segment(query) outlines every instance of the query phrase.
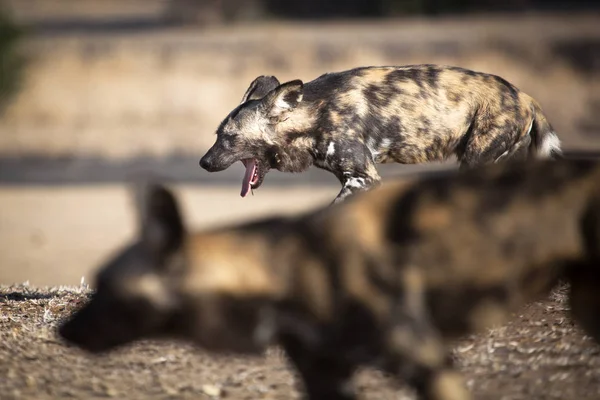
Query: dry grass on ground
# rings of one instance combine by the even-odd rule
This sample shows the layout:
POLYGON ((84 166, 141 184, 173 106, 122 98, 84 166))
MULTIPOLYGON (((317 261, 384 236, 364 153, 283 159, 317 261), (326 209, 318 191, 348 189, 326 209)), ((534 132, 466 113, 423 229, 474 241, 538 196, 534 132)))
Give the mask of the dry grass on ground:
MULTIPOLYGON (((142 342, 107 356, 93 358, 63 344, 55 335, 55 326, 72 310, 85 302, 91 292, 86 288, 54 288, 42 289, 22 286, 0 286, 0 389, 2 399, 94 399, 107 398, 130 399, 202 399, 206 398, 241 399, 293 399, 299 396, 293 385, 293 375, 280 351, 272 348, 264 358, 254 358, 209 355, 186 344, 142 342)), ((564 399, 590 400, 600 398, 600 348, 595 345, 574 326, 566 313, 565 288, 560 288, 546 301, 534 303, 526 307, 504 326, 461 341, 455 348, 458 363, 477 399, 564 399)), ((361 371, 357 378, 360 391, 365 398, 392 399, 410 399, 410 393, 402 389, 398 390, 379 372, 361 371)))

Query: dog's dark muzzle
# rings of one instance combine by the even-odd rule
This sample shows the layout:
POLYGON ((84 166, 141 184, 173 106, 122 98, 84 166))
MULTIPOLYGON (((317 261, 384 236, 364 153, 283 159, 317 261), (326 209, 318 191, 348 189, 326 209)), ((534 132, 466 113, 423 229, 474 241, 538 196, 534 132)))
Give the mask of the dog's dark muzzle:
POLYGON ((216 169, 213 162, 209 157, 205 156, 200 159, 199 163, 200 167, 204 169, 209 172, 215 172, 219 170, 217 167, 216 169))
POLYGON ((200 167, 204 169, 209 172, 216 172, 224 170, 229 167, 233 163, 226 162, 222 162, 218 157, 214 157, 208 154, 200 159, 199 163, 200 167))
POLYGON ((241 158, 235 156, 229 151, 223 149, 215 145, 209 149, 205 155, 200 159, 199 163, 200 167, 204 169, 209 172, 215 172, 222 171, 226 169, 231 166, 234 162, 239 161, 241 158))

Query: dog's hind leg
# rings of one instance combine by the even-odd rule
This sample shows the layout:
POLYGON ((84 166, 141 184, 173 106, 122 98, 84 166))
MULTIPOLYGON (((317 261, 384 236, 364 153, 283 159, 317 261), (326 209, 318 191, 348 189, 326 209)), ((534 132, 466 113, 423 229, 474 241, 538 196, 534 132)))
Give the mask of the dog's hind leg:
POLYGON ((317 353, 303 345, 299 339, 289 335, 282 335, 281 340, 284 349, 299 373, 304 385, 304 390, 309 400, 356 400, 354 388, 352 384, 352 376, 355 370, 355 366, 342 360, 317 353))
POLYGON ((470 400, 471 396, 459 372, 455 370, 451 359, 442 339, 429 319, 424 302, 422 280, 418 272, 414 270, 404 273, 405 278, 402 283, 402 294, 394 320, 385 338, 385 350, 386 370, 390 373, 407 381, 417 391, 420 400, 470 400))
POLYGON ((497 117, 486 114, 475 117, 470 127, 463 145, 459 147, 457 154, 461 170, 498 162, 523 160, 528 158, 531 141, 531 124, 519 123, 519 121, 531 121, 526 118, 516 120, 497 117))

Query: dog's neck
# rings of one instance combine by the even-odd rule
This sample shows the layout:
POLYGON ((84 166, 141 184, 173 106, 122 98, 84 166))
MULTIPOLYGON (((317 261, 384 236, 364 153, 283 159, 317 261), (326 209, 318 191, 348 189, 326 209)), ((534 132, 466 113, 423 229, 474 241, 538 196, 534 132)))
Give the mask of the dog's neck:
POLYGON ((303 101, 299 106, 285 114, 276 126, 276 132, 278 152, 277 169, 284 172, 303 172, 313 165, 316 159, 315 150, 319 135, 318 128, 318 110, 319 104, 315 102, 303 101))

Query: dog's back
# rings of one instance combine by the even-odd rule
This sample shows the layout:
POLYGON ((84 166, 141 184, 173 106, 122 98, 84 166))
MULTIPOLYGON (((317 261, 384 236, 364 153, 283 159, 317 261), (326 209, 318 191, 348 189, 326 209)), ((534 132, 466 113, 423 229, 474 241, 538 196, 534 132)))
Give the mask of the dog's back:
POLYGON ((443 160, 455 154, 462 163, 470 166, 484 164, 500 158, 510 158, 520 151, 525 155, 529 154, 547 157, 560 151, 560 144, 537 102, 505 79, 495 75, 456 67, 424 64, 395 67, 362 67, 342 72, 325 74, 305 85, 305 101, 317 103, 325 99, 328 122, 360 135, 373 154, 374 160, 379 163, 394 162, 409 164, 443 160), (368 129, 364 133, 355 125, 358 119, 368 129))

